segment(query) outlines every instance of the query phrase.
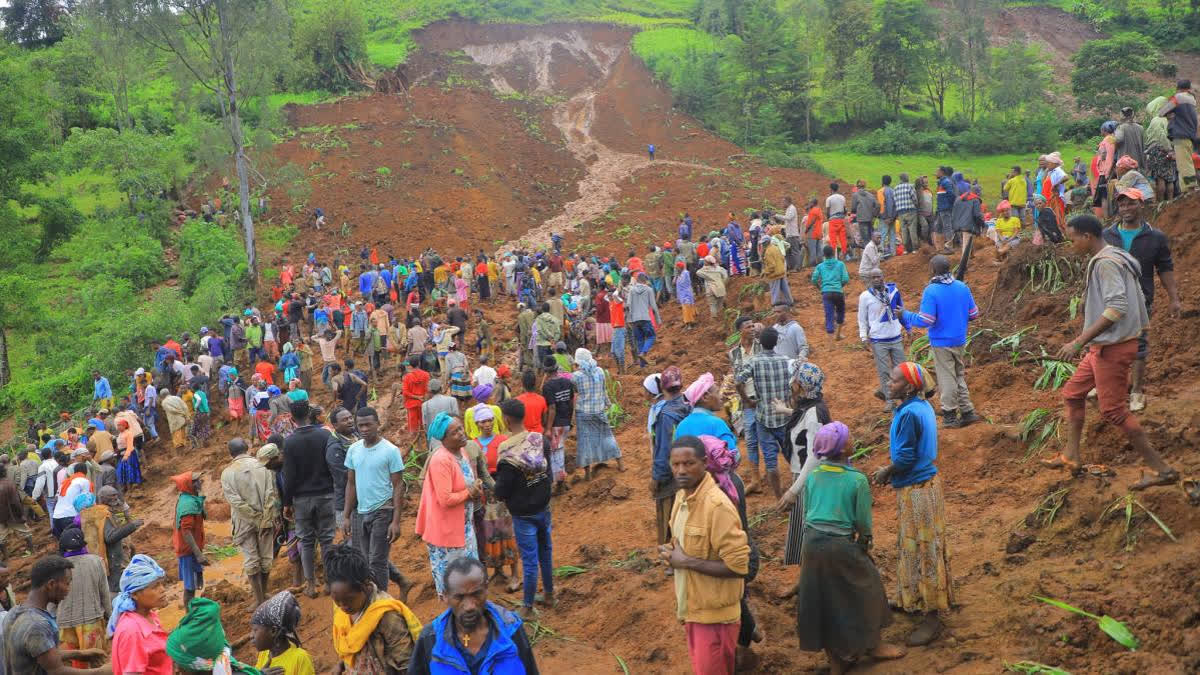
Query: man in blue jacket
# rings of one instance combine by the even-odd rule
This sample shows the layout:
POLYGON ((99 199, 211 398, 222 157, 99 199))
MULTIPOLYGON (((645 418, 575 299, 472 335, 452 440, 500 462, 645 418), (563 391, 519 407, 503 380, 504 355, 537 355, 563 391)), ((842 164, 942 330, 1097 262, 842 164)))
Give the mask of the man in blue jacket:
POLYGON ((657 544, 670 543, 670 525, 669 520, 678 488, 669 464, 671 446, 678 425, 692 410, 682 393, 682 372, 677 366, 669 366, 658 376, 656 385, 659 389, 661 398, 652 405, 648 418, 648 427, 651 433, 652 444, 652 474, 650 490, 656 504, 657 544))
POLYGON ((487 601, 487 577, 485 568, 477 559, 463 556, 450 561, 445 571, 445 598, 449 608, 424 627, 418 639, 409 663, 408 672, 435 675, 446 674, 537 675, 538 670, 530 642, 523 629, 523 623, 518 614, 487 601))
POLYGON ((958 428, 983 420, 975 411, 970 398, 965 376, 965 350, 968 322, 978 317, 978 310, 970 290, 965 283, 954 278, 950 271, 950 261, 945 255, 935 255, 931 260, 932 279, 923 293, 919 312, 904 311, 904 317, 909 326, 928 328, 928 336, 933 357, 943 417, 943 428, 958 428))

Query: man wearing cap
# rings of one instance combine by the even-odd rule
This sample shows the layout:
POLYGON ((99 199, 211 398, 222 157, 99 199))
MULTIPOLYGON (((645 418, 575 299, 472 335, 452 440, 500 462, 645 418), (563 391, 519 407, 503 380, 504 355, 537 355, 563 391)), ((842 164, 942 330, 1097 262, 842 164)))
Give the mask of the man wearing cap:
POLYGON ((1196 101, 1192 93, 1190 80, 1182 79, 1177 82, 1177 91, 1163 105, 1157 114, 1168 118, 1168 135, 1172 143, 1181 186, 1185 190, 1196 186, 1196 171, 1192 160, 1193 140, 1197 136, 1198 128, 1196 101))
POLYGON ((279 515, 279 499, 275 486, 274 474, 260 460, 248 454, 249 444, 244 438, 234 438, 227 443, 233 461, 221 472, 220 482, 224 498, 230 505, 233 543, 238 546, 244 556, 243 569, 249 580, 257 604, 264 602, 268 578, 274 555, 274 528, 279 515))
MULTIPOLYGON (((1118 221, 1103 232, 1105 242, 1128 252, 1139 264, 1139 281, 1145 301, 1147 316, 1151 313, 1155 292, 1154 278, 1156 273, 1162 282, 1168 297, 1168 316, 1178 317, 1182 310, 1174 270, 1169 241, 1165 233, 1152 227, 1142 216, 1143 196, 1138 189, 1127 188, 1119 191, 1117 198, 1118 221)), ((1145 397, 1143 389, 1148 348, 1147 331, 1143 329, 1138 338, 1138 350, 1132 366, 1131 389, 1129 405, 1131 411, 1139 412, 1145 408, 1145 397)))
POLYGON ((98 468, 95 486, 97 490, 104 486, 110 486, 120 494, 120 488, 117 476, 116 467, 120 456, 113 450, 106 450, 99 454, 97 460, 98 464, 98 468))

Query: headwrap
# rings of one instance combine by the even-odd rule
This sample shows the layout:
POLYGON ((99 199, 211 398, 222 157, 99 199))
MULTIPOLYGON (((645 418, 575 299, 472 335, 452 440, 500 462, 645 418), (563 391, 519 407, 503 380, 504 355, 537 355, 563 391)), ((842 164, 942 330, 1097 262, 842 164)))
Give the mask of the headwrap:
POLYGON ((478 424, 479 423, 495 419, 495 415, 492 406, 482 403, 475 406, 471 409, 474 421, 478 424))
MULTIPOLYGON (((1114 133, 1118 124, 1114 121, 1110 120, 1103 123, 1100 128, 1102 133, 1114 133)), ((1047 160, 1049 159, 1049 156, 1046 156, 1047 160)))
POLYGON ((729 475, 736 467, 736 458, 724 440, 710 435, 700 435, 700 440, 704 443, 706 452, 706 467, 721 488, 735 505, 739 503, 737 491, 729 475))
POLYGON ((1133 170, 1138 168, 1138 162, 1133 158, 1127 155, 1123 155, 1116 163, 1116 169, 1124 169, 1133 170))
POLYGON ((300 607, 294 595, 289 590, 283 590, 267 600, 255 610, 251 618, 251 625, 258 625, 281 631, 286 638, 295 645, 300 645, 300 640, 296 631, 301 615, 300 607))
POLYGON ((443 411, 439 413, 429 425, 428 432, 428 437, 433 440, 443 440, 453 419, 449 414, 443 411))
POLYGON ((916 388, 917 393, 925 396, 934 390, 935 384, 928 371, 925 367, 915 362, 910 361, 899 364, 899 367, 903 376, 907 382, 916 388))
POLYGON ((136 604, 132 595, 165 576, 165 572, 152 557, 142 554, 135 554, 120 576, 119 585, 120 593, 112 599, 112 612, 107 627, 107 635, 111 638, 115 630, 118 620, 122 614, 136 609, 136 604))
POLYGON ((849 430, 847 426, 838 420, 824 425, 818 430, 814 438, 812 452, 818 459, 835 459, 843 456, 849 436, 849 430))
POLYGON ((821 368, 812 362, 798 360, 794 362, 791 376, 791 380, 799 385, 805 399, 821 399, 823 384, 825 377, 821 368))
POLYGON ((669 366, 662 371, 660 384, 664 391, 670 389, 682 387, 682 371, 676 366, 669 366))
POLYGON ((1063 163, 1060 152, 1055 151, 1048 154, 1047 157, 1047 162, 1053 164, 1060 167, 1063 163))
POLYGON ((195 596, 188 605, 187 612, 167 638, 166 652, 177 666, 188 671, 211 672, 215 675, 230 675, 235 672, 258 674, 258 670, 241 663, 232 657, 229 644, 220 619, 220 605, 211 599, 195 596))
POLYGON ((643 381, 644 388, 653 396, 658 396, 662 394, 661 381, 661 373, 654 373, 645 377, 643 381))
POLYGON ((715 382, 713 375, 707 371, 699 377, 691 384, 687 388, 684 393, 685 397, 691 405, 695 406, 700 399, 712 388, 715 382))
POLYGON ((1011 210, 1011 203, 1007 200, 1001 200, 996 206, 996 211, 1011 210))
POLYGON ((78 513, 85 509, 95 505, 96 499, 95 495, 89 492, 84 492, 77 495, 73 501, 72 505, 78 513))
POLYGON ((206 517, 204 505, 205 497, 196 494, 192 471, 182 473, 169 477, 180 492, 176 506, 175 521, 175 526, 178 530, 183 517, 198 515, 202 518, 206 517))
POLYGON ((490 397, 494 390, 494 385, 490 384, 482 384, 475 386, 472 390, 472 394, 475 399, 480 402, 486 402, 490 397))
POLYGON ((1158 96, 1147 104, 1146 109, 1147 113, 1152 116, 1157 117, 1164 104, 1167 102, 1167 98, 1163 96, 1158 96))
POLYGON ((82 530, 76 527, 72 527, 65 530, 59 538, 58 543, 60 553, 67 557, 86 554, 86 542, 82 530))
POLYGON ((506 364, 502 364, 496 369, 498 377, 503 378, 507 377, 511 375, 511 371, 510 367, 506 364))
POLYGON ((575 363, 578 368, 588 373, 598 366, 591 352, 583 347, 576 349, 574 356, 575 363))
POLYGON ((110 485, 105 485, 100 488, 98 492, 98 499, 103 500, 112 497, 119 497, 120 495, 116 488, 110 485))
POLYGON ((264 464, 269 460, 280 455, 282 450, 274 443, 267 443, 259 448, 256 454, 257 459, 264 464))

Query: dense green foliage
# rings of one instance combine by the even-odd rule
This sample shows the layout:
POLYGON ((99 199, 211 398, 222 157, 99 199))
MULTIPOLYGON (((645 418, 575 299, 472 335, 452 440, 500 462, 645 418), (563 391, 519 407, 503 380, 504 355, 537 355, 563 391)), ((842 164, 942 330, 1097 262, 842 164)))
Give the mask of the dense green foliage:
POLYGON ((1138 74, 1156 68, 1160 59, 1159 51, 1141 36, 1129 33, 1125 33, 1112 38, 1086 42, 1072 57, 1074 68, 1071 78, 1072 89, 1079 107, 1100 111, 1113 111, 1141 98, 1150 87, 1138 74))

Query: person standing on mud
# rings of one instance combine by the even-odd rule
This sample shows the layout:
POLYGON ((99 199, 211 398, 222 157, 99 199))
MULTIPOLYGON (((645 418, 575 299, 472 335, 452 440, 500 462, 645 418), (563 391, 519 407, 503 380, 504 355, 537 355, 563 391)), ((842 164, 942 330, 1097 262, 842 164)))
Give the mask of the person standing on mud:
POLYGON ((301 561, 306 584, 305 594, 312 598, 317 598, 315 561, 318 542, 323 556, 332 545, 335 532, 335 518, 333 506, 333 481, 325 460, 325 454, 330 434, 322 426, 312 423, 310 406, 307 400, 292 401, 289 406, 292 420, 299 427, 284 440, 282 475, 283 479, 282 500, 284 518, 295 520, 301 551, 301 561))
POLYGON ((758 438, 758 444, 766 469, 767 480, 777 500, 782 493, 778 471, 778 457, 781 449, 787 441, 787 425, 789 415, 775 411, 772 400, 788 401, 791 394, 791 377, 789 369, 789 358, 775 351, 781 335, 775 327, 763 329, 758 336, 762 351, 749 358, 735 375, 739 394, 747 396, 747 383, 752 382, 755 396, 757 400, 755 427, 758 438))
POLYGON ((802 259, 805 248, 799 227, 799 221, 798 210, 791 196, 784 196, 785 211, 782 216, 777 215, 772 218, 777 222, 782 222, 784 230, 784 237, 788 244, 788 252, 786 258, 786 265, 787 271, 795 271, 802 268, 802 259))
POLYGON ((647 144, 647 148, 649 160, 653 161, 655 158, 656 148, 654 144, 647 144))
POLYGON ((634 345, 636 346, 636 355, 639 365, 644 368, 648 365, 645 356, 655 343, 655 325, 661 324, 661 319, 655 298, 653 289, 649 286, 646 272, 640 272, 634 284, 629 287, 627 303, 628 309, 628 321, 632 327, 634 345))
MULTIPOLYGON (((1131 254, 1140 264, 1139 278, 1148 316, 1151 312, 1155 289, 1154 278, 1156 271, 1167 293, 1169 302, 1168 316, 1177 317, 1182 313, 1168 238, 1163 232, 1152 227, 1142 216, 1144 203, 1138 190, 1128 189, 1119 193, 1117 198, 1118 222, 1105 230, 1103 236, 1106 243, 1122 248, 1131 254)), ((1143 387, 1148 350, 1147 331, 1143 330, 1138 339, 1138 352, 1132 368, 1131 391, 1129 398, 1129 407, 1132 412, 1141 412, 1145 407, 1145 397, 1143 387)))
POLYGON ((243 438, 234 438, 227 444, 233 460, 221 473, 220 482, 224 497, 231 507, 233 540, 244 556, 243 568, 249 580, 257 605, 266 600, 267 580, 274 557, 274 530, 278 517, 279 504, 273 473, 248 452, 249 445, 243 438))
POLYGON ((1090 254, 1085 280, 1083 330, 1079 336, 1059 349, 1057 358, 1061 360, 1072 358, 1085 346, 1091 345, 1089 350, 1063 389, 1067 421, 1067 441, 1062 452, 1056 458, 1041 461, 1045 467, 1066 469, 1074 476, 1081 474, 1080 445, 1086 414, 1085 402, 1089 390, 1096 388, 1102 418, 1120 429, 1154 473, 1148 476, 1144 475, 1129 488, 1136 491, 1156 486, 1171 485, 1179 481, 1179 472, 1169 466, 1151 446, 1146 433, 1128 407, 1126 393, 1131 365, 1137 357, 1139 338, 1149 323, 1149 315, 1140 285, 1139 266, 1133 255, 1105 241, 1100 220, 1089 214, 1075 217, 1067 225, 1075 252, 1090 254))
POLYGON ((675 570, 674 581, 678 617, 685 625, 689 656, 693 672, 708 675, 733 675, 735 668, 736 650, 741 618, 741 602, 751 551, 747 534, 742 527, 739 515, 730 498, 707 470, 707 452, 704 442, 696 436, 681 436, 671 444, 670 463, 673 475, 680 489, 676 496, 670 519, 672 542, 658 546, 659 556, 675 570))
POLYGON ((904 320, 909 326, 927 328, 940 394, 944 428, 959 428, 984 420, 975 411, 965 379, 965 347, 968 323, 978 317, 979 312, 969 288, 950 273, 950 263, 948 257, 938 254, 929 261, 933 275, 923 294, 918 312, 904 311, 904 320))
POLYGON ((947 544, 944 495, 937 467, 937 430, 934 412, 927 399, 935 388, 932 378, 924 367, 913 362, 904 362, 892 370, 887 398, 898 403, 889 432, 890 463, 874 472, 873 479, 877 485, 889 484, 896 490, 898 542, 897 568, 896 573, 898 592, 896 603, 904 612, 923 614, 922 622, 907 636, 908 646, 926 646, 939 636, 944 626, 938 613, 948 611, 954 603, 950 559, 947 544))

